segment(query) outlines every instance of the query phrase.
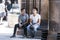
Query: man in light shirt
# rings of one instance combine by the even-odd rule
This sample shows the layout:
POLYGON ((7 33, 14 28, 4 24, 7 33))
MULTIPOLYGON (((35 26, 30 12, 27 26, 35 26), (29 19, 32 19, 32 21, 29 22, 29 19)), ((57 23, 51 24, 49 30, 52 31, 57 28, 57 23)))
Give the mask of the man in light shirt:
POLYGON ((32 11, 33 11, 33 14, 30 15, 30 23, 27 27, 27 31, 30 33, 31 37, 34 37, 34 33, 33 35, 32 32, 31 33, 33 27, 34 32, 37 32, 37 28, 40 26, 41 20, 41 15, 38 14, 38 10, 35 6, 32 11))
POLYGON ((0 17, 1 21, 0 19, 0 24, 2 24, 3 19, 5 15, 5 5, 3 0, 0 4, 0 17))

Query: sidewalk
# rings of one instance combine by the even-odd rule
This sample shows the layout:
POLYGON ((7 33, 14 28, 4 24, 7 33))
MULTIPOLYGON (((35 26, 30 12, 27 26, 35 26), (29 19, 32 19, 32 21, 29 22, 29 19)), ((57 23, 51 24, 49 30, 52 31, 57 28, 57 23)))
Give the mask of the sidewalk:
POLYGON ((34 39, 22 38, 18 37, 12 38, 9 37, 12 35, 8 34, 0 34, 0 40, 41 40, 39 39, 34 39))

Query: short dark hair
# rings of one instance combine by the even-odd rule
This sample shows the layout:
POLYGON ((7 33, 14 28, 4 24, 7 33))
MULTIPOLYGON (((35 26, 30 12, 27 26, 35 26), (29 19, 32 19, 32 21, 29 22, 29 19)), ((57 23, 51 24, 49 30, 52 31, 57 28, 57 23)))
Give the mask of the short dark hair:
POLYGON ((22 11, 26 8, 22 8, 21 11, 22 11))
POLYGON ((38 8, 34 7, 32 8, 35 9, 38 11, 38 8))

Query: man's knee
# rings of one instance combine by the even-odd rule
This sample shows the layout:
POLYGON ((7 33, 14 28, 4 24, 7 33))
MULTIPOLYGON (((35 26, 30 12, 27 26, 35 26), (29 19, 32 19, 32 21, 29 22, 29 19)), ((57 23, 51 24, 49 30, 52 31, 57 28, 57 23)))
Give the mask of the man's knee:
POLYGON ((15 27, 18 27, 19 25, 20 24, 15 24, 15 27))

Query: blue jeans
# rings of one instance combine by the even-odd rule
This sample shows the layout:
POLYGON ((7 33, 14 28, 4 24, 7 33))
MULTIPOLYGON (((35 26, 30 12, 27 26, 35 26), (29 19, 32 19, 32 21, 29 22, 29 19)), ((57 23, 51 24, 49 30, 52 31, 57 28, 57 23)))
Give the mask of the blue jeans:
POLYGON ((28 31, 30 35, 34 35, 32 33, 33 30, 35 34, 36 31, 37 33, 37 28, 41 25, 36 24, 32 25, 33 29, 32 31, 31 28, 30 29, 31 25, 28 25, 27 27, 27 31, 28 31))

